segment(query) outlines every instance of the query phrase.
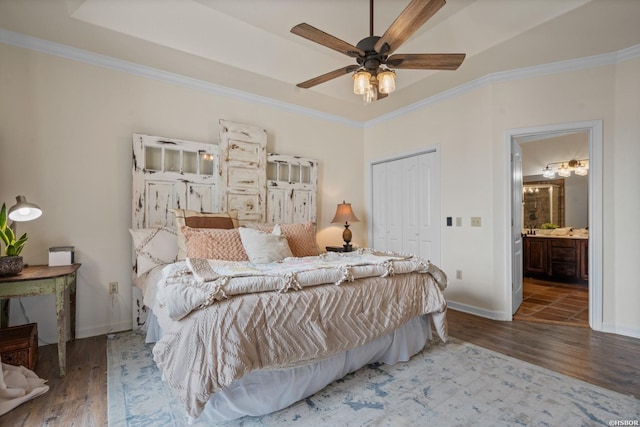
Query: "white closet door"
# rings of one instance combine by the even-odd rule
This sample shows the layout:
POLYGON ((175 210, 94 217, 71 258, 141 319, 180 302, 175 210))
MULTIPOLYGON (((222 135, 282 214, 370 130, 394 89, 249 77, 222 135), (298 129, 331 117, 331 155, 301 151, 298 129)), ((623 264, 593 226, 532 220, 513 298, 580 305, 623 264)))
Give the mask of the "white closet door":
POLYGON ((440 261, 440 189, 439 156, 437 152, 430 152, 372 165, 372 245, 375 249, 415 254, 429 259, 437 265, 440 261))

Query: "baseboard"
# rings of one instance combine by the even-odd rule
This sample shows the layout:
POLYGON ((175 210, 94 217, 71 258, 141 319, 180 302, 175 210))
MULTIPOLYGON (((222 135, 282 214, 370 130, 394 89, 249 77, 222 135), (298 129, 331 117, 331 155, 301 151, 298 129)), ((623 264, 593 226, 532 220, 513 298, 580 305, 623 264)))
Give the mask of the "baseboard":
POLYGON ((640 330, 634 329, 635 328, 620 327, 613 324, 607 323, 603 323, 601 332, 612 333, 640 339, 640 330))
POLYGON ((124 321, 111 325, 104 325, 91 328, 76 329, 76 338, 85 338, 113 333, 131 330, 131 322, 129 319, 128 321, 124 321))
POLYGON ((449 300, 448 299, 447 304, 448 308, 467 313, 494 320, 505 321, 511 321, 513 316, 508 315, 503 312, 496 311, 492 311, 477 307, 449 300))

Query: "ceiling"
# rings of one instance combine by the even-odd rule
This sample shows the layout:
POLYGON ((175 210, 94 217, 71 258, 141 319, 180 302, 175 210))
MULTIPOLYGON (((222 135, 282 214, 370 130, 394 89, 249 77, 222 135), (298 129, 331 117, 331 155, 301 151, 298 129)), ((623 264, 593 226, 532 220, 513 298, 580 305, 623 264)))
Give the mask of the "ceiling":
MULTIPOLYGON (((0 0, 0 28, 181 75, 285 103, 361 121, 369 120, 494 73, 619 51, 640 44, 640 0, 451 0, 395 52, 400 53, 467 53, 466 59, 457 71, 397 70, 397 90, 387 98, 365 106, 360 97, 352 93, 352 79, 347 75, 308 89, 296 88, 296 84, 321 74, 355 63, 354 59, 290 33, 294 25, 305 22, 354 45, 369 34, 369 0, 0 0)), ((381 35, 406 6, 410 0, 375 0, 374 34, 381 35)))

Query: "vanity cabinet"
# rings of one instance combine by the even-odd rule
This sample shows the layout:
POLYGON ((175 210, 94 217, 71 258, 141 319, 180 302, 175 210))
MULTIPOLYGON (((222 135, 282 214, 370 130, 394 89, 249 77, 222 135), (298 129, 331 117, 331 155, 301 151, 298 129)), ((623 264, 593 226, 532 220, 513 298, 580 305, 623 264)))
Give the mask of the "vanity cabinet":
POLYGON ((548 274, 548 264, 547 260, 548 256, 547 243, 547 239, 543 238, 526 237, 524 240, 524 273, 526 277, 545 276, 548 274))
POLYGON ((545 237, 525 236, 524 241, 524 250, 523 265, 524 276, 553 281, 575 283, 588 283, 588 239, 577 239, 565 237, 545 237))

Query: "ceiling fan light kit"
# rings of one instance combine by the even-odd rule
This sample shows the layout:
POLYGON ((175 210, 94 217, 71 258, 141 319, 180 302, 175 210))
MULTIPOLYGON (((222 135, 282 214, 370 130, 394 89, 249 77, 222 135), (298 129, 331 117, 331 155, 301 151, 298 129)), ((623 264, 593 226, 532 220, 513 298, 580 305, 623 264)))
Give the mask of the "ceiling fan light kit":
POLYGON ((309 88, 349 73, 353 73, 354 93, 363 96, 365 103, 381 99, 394 91, 396 86, 394 69, 456 70, 464 60, 465 54, 391 54, 397 49, 446 3, 445 0, 412 0, 381 37, 373 35, 373 0, 370 0, 370 35, 359 42, 355 46, 320 30, 306 23, 298 24, 291 29, 292 33, 335 50, 356 59, 357 65, 350 65, 313 78, 297 85, 302 88, 309 88))
POLYGON ((392 93, 395 89, 395 72, 391 70, 385 69, 377 75, 378 85, 378 90, 382 93, 387 94, 392 93))
POLYGON ((369 89, 370 85, 371 74, 364 70, 359 70, 354 73, 353 77, 354 83, 354 93, 358 95, 365 95, 369 89))

